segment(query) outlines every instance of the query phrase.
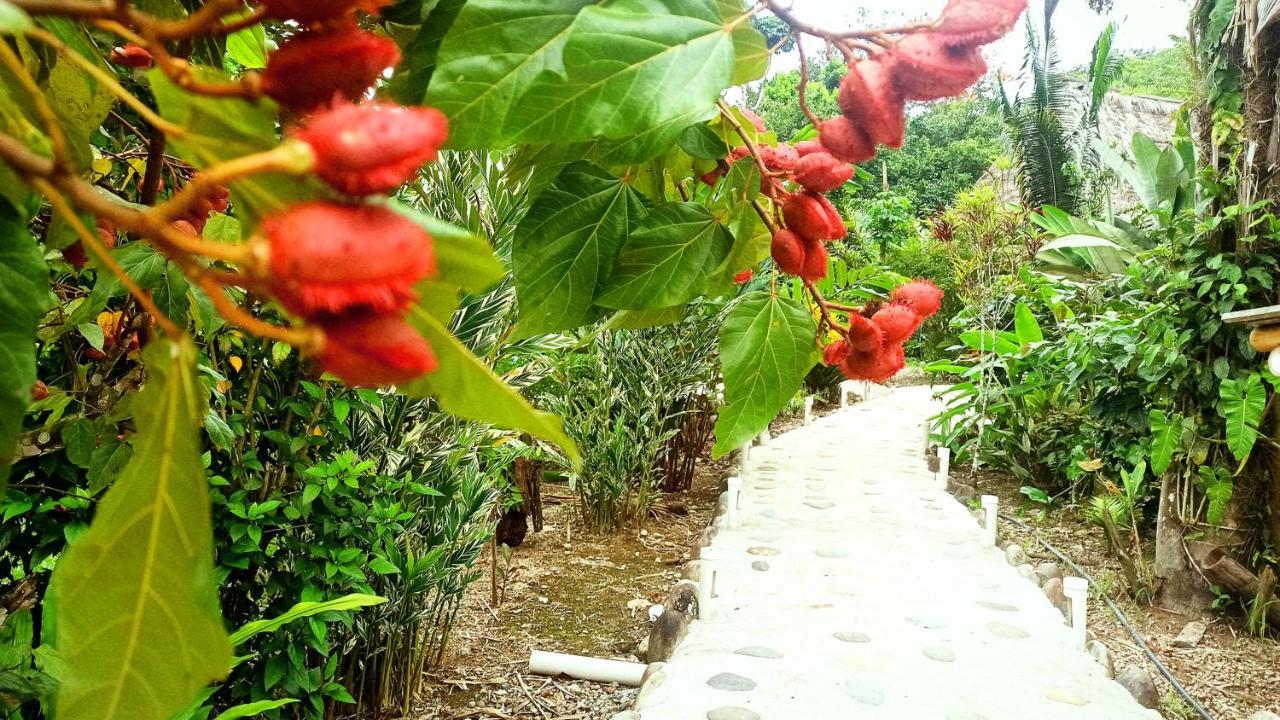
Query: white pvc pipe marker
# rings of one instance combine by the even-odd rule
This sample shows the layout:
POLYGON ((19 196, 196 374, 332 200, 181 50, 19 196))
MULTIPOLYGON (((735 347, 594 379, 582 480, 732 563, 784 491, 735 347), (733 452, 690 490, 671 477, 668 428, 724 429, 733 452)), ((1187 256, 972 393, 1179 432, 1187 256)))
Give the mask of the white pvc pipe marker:
POLYGON ((539 651, 531 651, 529 663, 529 671, 535 674, 554 677, 567 676, 576 679, 607 683, 614 683, 631 687, 638 687, 648 666, 644 664, 610 660, 539 651))
POLYGON ((750 467, 751 443, 747 442, 740 447, 739 454, 739 471, 741 475, 745 476, 749 473, 750 467))
POLYGON ((1081 648, 1085 648, 1087 640, 1086 626, 1087 618, 1088 582, 1085 578, 1069 576, 1063 579, 1063 589, 1064 593, 1071 603, 1071 626, 1076 644, 1081 648))
POLYGON ((804 424, 807 425, 811 424, 813 420, 813 410, 815 401, 813 397, 806 397, 804 404, 804 424))
POLYGON ((939 449, 938 453, 939 457, 939 470, 936 477, 938 486, 941 490, 946 490, 949 485, 949 479, 951 452, 949 448, 944 447, 939 449))
POLYGON ((845 410, 849 405, 849 395, 855 387, 851 381, 844 381, 839 385, 840 401, 840 408, 845 410))
POLYGON ((727 527, 731 529, 738 527, 739 521, 739 507, 742 482, 741 478, 735 476, 727 479, 727 490, 726 521, 727 527))
POLYGON ((931 425, 930 421, 926 420, 923 426, 923 452, 927 455, 928 452, 931 445, 931 425))
POLYGON ((999 502, 998 497, 991 495, 984 495, 981 499, 981 505, 984 511, 984 525, 981 537, 982 544, 987 547, 994 547, 997 541, 998 507, 999 502))
POLYGON ((715 548, 708 546, 701 548, 698 589, 699 618, 704 619, 710 617, 713 592, 717 577, 720 555, 715 548))

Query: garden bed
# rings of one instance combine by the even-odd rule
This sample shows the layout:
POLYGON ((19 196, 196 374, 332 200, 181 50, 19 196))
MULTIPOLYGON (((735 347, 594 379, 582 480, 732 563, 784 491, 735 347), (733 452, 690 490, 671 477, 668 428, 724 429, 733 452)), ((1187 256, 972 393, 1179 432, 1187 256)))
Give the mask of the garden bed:
POLYGON ((627 707, 635 691, 605 684, 555 680, 527 673, 529 650, 535 649, 633 661, 637 642, 649 632, 648 607, 662 601, 692 555, 694 541, 712 518, 721 478, 729 473, 730 461, 702 461, 696 473, 692 491, 666 496, 642 531, 634 528, 610 535, 587 533, 566 488, 555 486, 544 488, 546 524, 542 533, 530 532, 524 544, 513 552, 501 607, 492 608, 491 553, 477 568, 484 576, 469 589, 442 668, 431 674, 415 720, 461 720, 465 718, 535 718, 539 720, 599 720, 627 707))
MULTIPOLYGON (((1087 521, 1074 507, 1054 507, 1043 513, 1020 493, 1021 483, 1010 476, 984 471, 973 474, 965 468, 953 469, 953 479, 974 486, 980 494, 999 495, 1002 508, 1035 528, 1035 532, 1077 563, 1111 595, 1163 662, 1195 698, 1220 720, 1243 720, 1259 710, 1280 711, 1280 642, 1248 635, 1238 608, 1205 619, 1209 630, 1194 648, 1174 648, 1170 642, 1193 618, 1132 601, 1124 594, 1120 565, 1107 551, 1101 529, 1087 521)), ((1196 718, 1196 714, 1187 708, 1148 662, 1125 628, 1096 596, 1090 603, 1089 626, 1110 649, 1117 669, 1136 663, 1143 664, 1156 680, 1165 704, 1161 709, 1167 718, 1196 718)), ((1054 559, 1025 531, 1008 523, 1000 524, 1001 536, 1023 545, 1036 563, 1054 559)))

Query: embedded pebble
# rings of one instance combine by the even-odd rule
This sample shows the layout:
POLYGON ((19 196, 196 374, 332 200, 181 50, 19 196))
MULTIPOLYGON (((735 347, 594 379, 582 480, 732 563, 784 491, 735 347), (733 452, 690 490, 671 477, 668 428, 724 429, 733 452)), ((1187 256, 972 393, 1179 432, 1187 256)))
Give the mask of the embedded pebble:
POLYGON ((835 503, 828 501, 808 501, 803 504, 811 508, 819 510, 827 510, 835 507, 835 503))
POLYGON ((847 632, 837 632, 832 636, 839 640, 848 643, 867 643, 871 642, 871 637, 863 633, 849 631, 847 632))
POLYGON ((737 707, 722 707, 708 712, 706 716, 708 720, 760 720, 760 715, 748 709, 737 707))
POLYGON ((764 659, 780 659, 784 656, 780 651, 770 648, 762 646, 753 646, 739 649, 735 651, 735 654, 764 659))
POLYGON ((1019 606, 996 602, 980 600, 976 602, 977 605, 992 610, 1000 612, 1015 612, 1019 611, 1019 606))
POLYGON ((1025 639, 1031 636, 1025 630, 1009 624, 997 622, 993 622, 986 625, 989 632, 997 637, 1005 639, 1025 639))
POLYGON ((954 652, 947 648, 939 646, 928 646, 923 649, 923 654, 930 659, 939 662, 949 663, 956 661, 956 656, 954 652))
POLYGON ((752 569, 756 571, 763 572, 769 571, 770 567, 768 563, 764 561, 753 561, 751 565, 752 569))
POLYGON ((845 549, 837 547, 823 547, 816 549, 815 554, 819 557, 833 559, 847 558, 849 556, 849 552, 845 549))
POLYGON ((759 556, 776 556, 780 554, 780 551, 772 547, 760 546, 756 546, 748 549, 747 552, 752 555, 759 556))
POLYGON ((725 672, 716 675, 707 680, 706 684, 715 689, 733 692, 744 692, 752 690, 757 687, 757 683, 749 678, 738 674, 725 672))
POLYGON ((884 703, 885 697, 883 690, 870 681, 855 677, 845 679, 844 688, 847 695, 863 705, 878 706, 884 703))

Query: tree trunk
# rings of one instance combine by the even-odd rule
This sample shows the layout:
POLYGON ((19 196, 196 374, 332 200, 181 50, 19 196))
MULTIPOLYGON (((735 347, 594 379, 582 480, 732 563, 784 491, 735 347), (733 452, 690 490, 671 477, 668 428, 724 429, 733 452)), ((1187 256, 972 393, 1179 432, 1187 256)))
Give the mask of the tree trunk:
POLYGON ((1178 510, 1181 499, 1179 495, 1179 484, 1170 472, 1162 478, 1157 528, 1154 567, 1154 575, 1156 579, 1156 604, 1165 609, 1186 614, 1201 614, 1212 606, 1213 594, 1201 577, 1190 565, 1183 547, 1184 528, 1178 510))

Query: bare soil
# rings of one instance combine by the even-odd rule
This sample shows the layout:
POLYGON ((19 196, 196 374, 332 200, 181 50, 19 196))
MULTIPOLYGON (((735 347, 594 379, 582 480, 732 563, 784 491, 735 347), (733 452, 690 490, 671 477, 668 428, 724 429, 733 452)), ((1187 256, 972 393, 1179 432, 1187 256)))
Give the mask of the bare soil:
MULTIPOLYGON (((1055 507, 1045 511, 1020 493, 1020 483, 1010 476, 984 471, 973 474, 960 467, 952 472, 956 480, 976 487, 979 493, 1000 496, 1002 510, 1017 515, 1039 535, 1080 566, 1118 604, 1154 652, 1190 693, 1219 720, 1244 720, 1261 709, 1280 713, 1280 645, 1274 638, 1260 638, 1247 634, 1241 609, 1233 602, 1211 617, 1197 618, 1171 613, 1127 596, 1120 565, 1109 552, 1100 528, 1088 522, 1076 507, 1055 507), (1208 623, 1208 631, 1196 648, 1172 648, 1171 640, 1193 619, 1208 623)), ((1143 654, 1136 642, 1101 600, 1094 596, 1089 609, 1089 627, 1109 647, 1118 671, 1131 664, 1141 664, 1151 673, 1165 700, 1161 709, 1166 718, 1197 718, 1143 654)), ((1033 556, 1033 562, 1056 561, 1029 533, 1006 522, 999 527, 1002 536, 1022 545, 1033 556)), ((1149 540, 1154 528, 1144 528, 1144 542, 1149 540)))
POLYGON ((695 540, 712 518, 722 478, 728 474, 729 462, 701 461, 691 491, 665 497, 645 526, 607 535, 586 532, 568 488, 544 485, 545 525, 542 533, 529 533, 523 545, 514 550, 504 584, 499 575, 501 602, 492 604, 491 553, 478 568, 484 577, 470 588, 456 624, 445 663, 430 674, 415 720, 451 720, 473 719, 604 720, 628 706, 636 691, 618 686, 541 677, 527 673, 528 654, 533 649, 633 661, 637 643, 649 633, 648 607, 663 600, 681 574, 681 566, 692 558, 695 540))

